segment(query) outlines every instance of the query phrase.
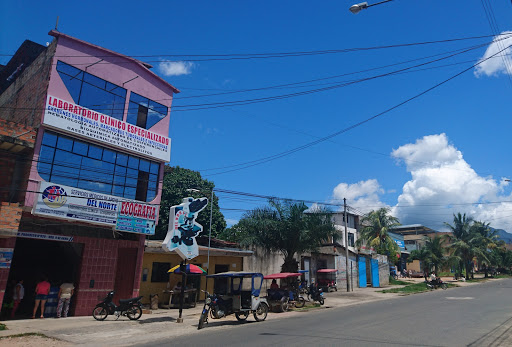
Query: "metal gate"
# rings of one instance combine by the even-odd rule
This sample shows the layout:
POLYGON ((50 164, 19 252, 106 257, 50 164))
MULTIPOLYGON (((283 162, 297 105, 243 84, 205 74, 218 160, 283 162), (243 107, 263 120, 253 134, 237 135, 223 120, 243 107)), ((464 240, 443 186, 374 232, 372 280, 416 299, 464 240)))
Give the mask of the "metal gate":
POLYGON ((367 287, 366 267, 366 258, 362 257, 360 257, 358 261, 359 273, 359 286, 360 288, 364 288, 367 287))
POLYGON ((371 271, 372 283, 372 287, 380 287, 379 276, 379 271, 378 260, 376 259, 371 259, 371 271))

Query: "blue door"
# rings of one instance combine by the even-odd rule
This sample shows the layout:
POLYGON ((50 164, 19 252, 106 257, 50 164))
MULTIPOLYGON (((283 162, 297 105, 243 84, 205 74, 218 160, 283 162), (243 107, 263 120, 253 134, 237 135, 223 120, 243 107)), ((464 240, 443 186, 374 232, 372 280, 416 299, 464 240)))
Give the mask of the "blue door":
POLYGON ((371 269, 372 283, 372 287, 380 287, 379 276, 379 271, 378 260, 376 259, 371 259, 371 269))
POLYGON ((360 288, 364 288, 367 287, 366 268, 366 258, 362 257, 360 257, 358 262, 359 280, 359 286, 360 288))

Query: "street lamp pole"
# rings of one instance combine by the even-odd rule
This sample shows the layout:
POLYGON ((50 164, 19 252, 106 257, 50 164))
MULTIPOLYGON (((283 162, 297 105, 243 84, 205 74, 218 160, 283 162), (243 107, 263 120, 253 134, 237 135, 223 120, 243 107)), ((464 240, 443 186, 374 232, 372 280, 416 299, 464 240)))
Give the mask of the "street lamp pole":
POLYGON ((372 4, 368 4, 368 2, 364 2, 352 5, 349 9, 353 14, 356 14, 360 12, 361 10, 366 9, 370 7, 393 1, 394 0, 385 0, 372 4))

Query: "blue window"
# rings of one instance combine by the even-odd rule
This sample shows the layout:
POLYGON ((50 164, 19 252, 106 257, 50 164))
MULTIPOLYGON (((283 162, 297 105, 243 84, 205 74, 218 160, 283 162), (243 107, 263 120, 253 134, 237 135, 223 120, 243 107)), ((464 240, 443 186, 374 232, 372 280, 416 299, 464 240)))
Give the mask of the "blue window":
POLYGON ((100 78, 78 69, 61 61, 57 61, 57 71, 73 100, 77 104, 96 111, 110 116, 117 119, 122 120, 123 116, 127 90, 100 78))
POLYGON ((152 201, 156 196, 158 184, 158 174, 148 173, 153 170, 158 173, 159 164, 98 146, 73 139, 69 137, 45 131, 39 155, 38 168, 38 173, 44 180, 106 194, 143 201, 152 201))
POLYGON ((127 123, 133 124, 142 128, 149 129, 161 120, 166 117, 168 110, 166 106, 147 98, 133 92, 131 92, 127 118, 127 123))

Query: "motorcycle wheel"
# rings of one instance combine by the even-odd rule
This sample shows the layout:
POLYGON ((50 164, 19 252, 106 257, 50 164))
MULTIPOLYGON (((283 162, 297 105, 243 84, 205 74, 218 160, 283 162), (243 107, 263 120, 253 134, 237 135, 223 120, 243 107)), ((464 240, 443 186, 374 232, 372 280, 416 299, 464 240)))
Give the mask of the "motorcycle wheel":
POLYGON ((108 311, 105 307, 101 306, 97 306, 99 307, 95 307, 92 314, 95 319, 99 321, 102 321, 106 319, 108 315, 108 311))
POLYGON ((246 321, 249 315, 249 311, 245 311, 243 312, 236 312, 235 315, 236 319, 241 322, 242 322, 246 321))
POLYGON ((289 298, 287 297, 282 297, 280 301, 280 305, 279 307, 282 313, 288 311, 289 307, 289 298))
POLYGON ((137 320, 141 317, 142 313, 142 310, 140 306, 133 306, 129 308, 126 314, 127 314, 127 317, 131 320, 137 320))
POLYGON ((208 311, 204 312, 202 312, 199 321, 198 326, 198 330, 202 329, 204 326, 204 324, 207 320, 208 315, 208 311))
POLYGON ((305 306, 305 301, 304 297, 300 296, 299 296, 296 301, 295 306, 297 308, 301 308, 305 306))
POLYGON ((261 322, 259 321, 263 321, 266 319, 269 309, 268 305, 266 303, 262 302, 263 303, 260 303, 258 307, 254 312, 253 314, 256 321, 261 322))
POLYGON ((443 283, 442 282, 441 287, 444 291, 445 290, 447 289, 447 284, 443 283))
POLYGON ((324 298, 322 297, 320 298, 318 299, 320 300, 318 300, 320 304, 320 305, 324 305, 324 298))

